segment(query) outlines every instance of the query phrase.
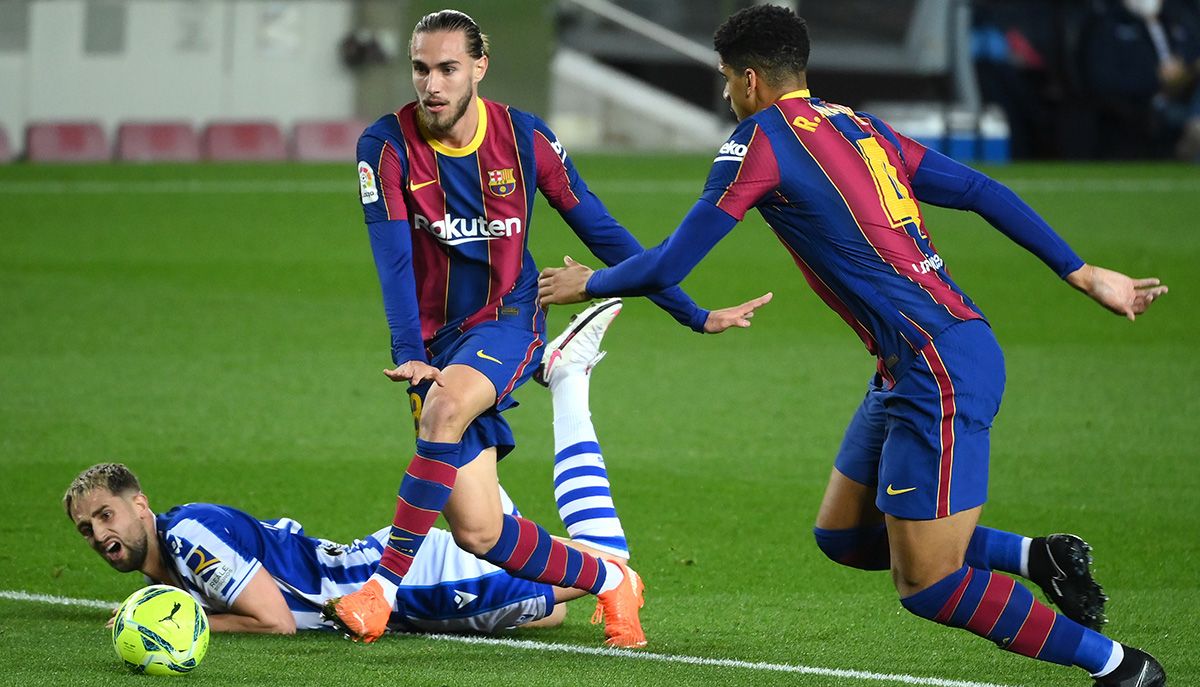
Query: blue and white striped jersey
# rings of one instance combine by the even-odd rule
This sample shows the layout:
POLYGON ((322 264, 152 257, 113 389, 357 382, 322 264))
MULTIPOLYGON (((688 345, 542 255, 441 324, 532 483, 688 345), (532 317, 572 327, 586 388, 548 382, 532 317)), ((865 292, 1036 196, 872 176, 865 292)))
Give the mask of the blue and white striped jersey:
MULTIPOLYGON (((332 629, 319 615, 324 600, 354 591, 367 581, 380 558, 389 527, 347 544, 306 536, 300 523, 287 518, 263 522, 235 508, 212 504, 195 503, 178 506, 157 517, 157 531, 169 567, 182 585, 208 610, 219 613, 230 608, 260 568, 272 576, 293 614, 298 630, 332 629)), ((453 632, 457 631, 490 632, 513 627, 547 616, 555 605, 552 586, 520 579, 458 548, 447 531, 433 529, 399 590, 390 625, 395 630, 453 632)))

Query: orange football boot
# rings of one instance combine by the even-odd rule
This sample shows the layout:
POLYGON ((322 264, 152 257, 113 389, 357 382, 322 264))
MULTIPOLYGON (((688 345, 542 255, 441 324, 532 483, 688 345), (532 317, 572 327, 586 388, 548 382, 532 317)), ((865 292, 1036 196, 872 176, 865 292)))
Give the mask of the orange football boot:
POLYGON ((354 640, 370 643, 375 641, 384 634, 392 609, 392 603, 388 602, 379 583, 370 579, 362 588, 348 595, 331 599, 325 602, 322 612, 323 617, 336 625, 354 640))
POLYGON ((624 579, 617 587, 597 596, 597 607, 591 621, 594 625, 603 620, 605 624, 606 645, 621 648, 638 648, 646 646, 647 641, 639 620, 639 610, 644 604, 644 584, 636 572, 626 566, 622 561, 609 559, 624 572, 624 579))

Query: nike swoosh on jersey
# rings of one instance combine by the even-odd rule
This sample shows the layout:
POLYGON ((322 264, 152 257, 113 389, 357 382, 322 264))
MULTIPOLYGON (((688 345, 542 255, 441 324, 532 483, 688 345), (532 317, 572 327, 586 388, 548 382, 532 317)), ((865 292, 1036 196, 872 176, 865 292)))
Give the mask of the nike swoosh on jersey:
POLYGON ((911 487, 903 489, 895 489, 890 483, 885 490, 888 495, 898 495, 914 491, 916 490, 916 487, 911 487))
POLYGON ((476 352, 477 357, 488 360, 494 362, 498 364, 503 364, 501 360, 486 354, 482 349, 481 349, 476 352))
POLYGON ((409 185, 409 190, 413 192, 430 185, 437 183, 438 180, 435 179, 430 181, 424 182, 418 184, 410 180, 409 185))

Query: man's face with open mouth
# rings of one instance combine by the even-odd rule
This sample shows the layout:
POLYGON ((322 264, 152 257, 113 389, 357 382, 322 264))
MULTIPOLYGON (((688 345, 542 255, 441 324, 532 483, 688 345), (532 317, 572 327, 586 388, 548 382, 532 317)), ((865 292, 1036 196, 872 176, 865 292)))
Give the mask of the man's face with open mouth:
POLYGON ((141 568, 147 555, 148 545, 148 534, 140 517, 134 494, 123 496, 111 493, 102 486, 89 492, 72 504, 72 519, 75 523, 77 531, 87 540, 89 545, 115 569, 121 572, 130 572, 141 568))

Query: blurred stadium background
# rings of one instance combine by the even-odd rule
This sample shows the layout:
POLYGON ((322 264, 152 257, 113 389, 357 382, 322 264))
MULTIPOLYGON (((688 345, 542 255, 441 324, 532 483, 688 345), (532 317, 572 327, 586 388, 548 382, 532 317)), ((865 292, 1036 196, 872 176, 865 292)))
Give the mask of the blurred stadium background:
MULTIPOLYGON (((361 125, 411 99, 404 53, 416 18, 447 3, 410 0, 2 0, 0 9, 0 159, 41 161, 346 160, 361 125)), ((879 113, 909 134, 962 160, 992 162, 1026 158, 1166 157, 1200 113, 1200 94, 1190 103, 1183 92, 1170 95, 1179 106, 1167 125, 1157 121, 1167 87, 1127 50, 1111 47, 1106 21, 1121 13, 1122 0, 842 0, 835 2, 791 2, 810 22, 815 44, 810 71, 815 92, 830 100, 879 113), (1132 94, 1113 92, 1125 77, 1132 94), (1122 145, 1113 145, 1112 128, 1120 129, 1122 145)), ((484 87, 485 95, 546 116, 571 150, 710 150, 730 128, 731 119, 720 97, 709 36, 719 21, 748 0, 525 0, 503 3, 468 0, 454 4, 472 14, 492 37, 495 62, 484 87)), ((1186 73, 1173 88, 1199 94, 1194 81, 1200 70, 1200 0, 1166 0, 1162 15, 1170 54, 1178 56, 1186 73)), ((1135 37, 1150 45, 1149 33, 1135 37)))

